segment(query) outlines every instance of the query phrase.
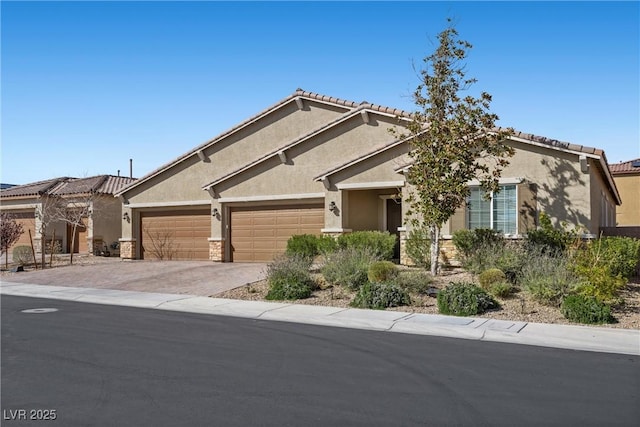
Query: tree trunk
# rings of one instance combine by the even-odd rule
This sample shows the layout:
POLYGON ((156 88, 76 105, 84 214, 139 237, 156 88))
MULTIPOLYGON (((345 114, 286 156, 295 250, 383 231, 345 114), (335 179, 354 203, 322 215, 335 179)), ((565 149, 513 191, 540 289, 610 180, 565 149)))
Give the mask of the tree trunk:
POLYGON ((74 264, 73 263, 73 257, 75 245, 75 242, 77 225, 78 224, 74 223, 72 229, 71 243, 70 250, 70 265, 74 264))
POLYGON ((33 262, 33 264, 36 271, 37 269, 37 264, 36 255, 35 251, 32 237, 31 230, 28 230, 29 234, 31 250, 32 250, 33 262))
POLYGON ((50 252, 49 267, 52 268, 52 263, 54 254, 55 246, 55 229, 54 229, 50 247, 50 252))
POLYGON ((9 249, 8 246, 5 252, 5 269, 9 270, 8 269, 8 251, 9 249))
POLYGON ((46 267, 46 255, 45 257, 46 249, 46 231, 45 227, 42 227, 41 238, 40 240, 41 244, 41 248, 40 246, 41 252, 41 262, 43 271, 46 267))
POLYGON ((439 245, 440 231, 440 227, 431 225, 429 228, 430 229, 431 245, 430 253, 431 259, 431 274, 434 276, 438 274, 439 266, 439 245))

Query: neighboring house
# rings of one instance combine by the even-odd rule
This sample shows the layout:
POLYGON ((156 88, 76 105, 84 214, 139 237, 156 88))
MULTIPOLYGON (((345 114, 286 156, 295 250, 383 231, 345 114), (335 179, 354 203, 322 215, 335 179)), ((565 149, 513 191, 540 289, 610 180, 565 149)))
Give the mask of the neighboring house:
POLYGON ((616 221, 617 225, 622 227, 629 226, 640 226, 640 158, 637 159, 610 165, 611 172, 614 178, 616 185, 619 190, 622 201, 621 205, 617 208, 616 217, 616 221))
MULTIPOLYGON (((294 234, 306 233, 336 235, 359 230, 385 230, 405 238, 408 231, 404 219, 408 207, 402 201, 408 190, 404 173, 409 164, 409 143, 395 139, 389 130, 408 121, 408 113, 383 106, 352 102, 299 90, 289 97, 213 139, 161 167, 116 193, 123 202, 121 258, 209 259, 216 261, 268 261, 285 249, 287 239, 294 234)), ((508 141, 517 151, 502 176, 503 190, 490 202, 484 202, 474 182, 469 206, 462 209, 444 226, 445 237, 458 229, 470 227, 492 227, 517 237, 535 226, 539 212, 545 210, 554 220, 584 225, 590 233, 598 233, 599 227, 614 224, 616 207, 620 199, 602 151, 519 132, 508 141)))
POLYGON ((0 210, 10 214, 23 225, 24 232, 15 246, 22 245, 30 245, 29 230, 36 250, 39 253, 43 236, 40 235, 42 220, 47 224, 45 240, 48 245, 53 238, 55 232, 55 239, 64 253, 93 253, 94 248, 102 249, 106 245, 117 242, 121 232, 121 202, 112 195, 126 185, 132 183, 136 179, 107 175, 101 175, 87 178, 76 178, 62 177, 11 187, 0 191, 0 210), (68 209, 86 209, 88 216, 82 219, 82 226, 76 227, 76 236, 73 249, 71 245, 73 227, 65 222, 52 220, 48 215, 52 215, 54 200, 61 201, 55 206, 62 206, 68 209))

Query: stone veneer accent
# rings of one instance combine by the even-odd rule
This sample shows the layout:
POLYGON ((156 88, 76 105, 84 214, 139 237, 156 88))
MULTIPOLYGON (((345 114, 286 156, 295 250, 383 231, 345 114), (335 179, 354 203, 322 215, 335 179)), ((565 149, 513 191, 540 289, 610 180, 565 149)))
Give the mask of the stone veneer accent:
POLYGON ((225 239, 208 239, 209 243, 209 259, 212 261, 220 262, 224 261, 224 255, 225 239))
MULTIPOLYGON (((442 267, 453 266, 459 266, 460 262, 457 257, 457 252, 452 240, 450 239, 444 239, 440 238, 440 253, 439 260, 442 267)), ((408 266, 413 266, 415 265, 411 259, 407 254, 406 250, 407 232, 402 230, 400 233, 400 264, 408 266)))
POLYGON ((136 259, 136 239, 119 239, 120 249, 120 258, 127 259, 136 259))

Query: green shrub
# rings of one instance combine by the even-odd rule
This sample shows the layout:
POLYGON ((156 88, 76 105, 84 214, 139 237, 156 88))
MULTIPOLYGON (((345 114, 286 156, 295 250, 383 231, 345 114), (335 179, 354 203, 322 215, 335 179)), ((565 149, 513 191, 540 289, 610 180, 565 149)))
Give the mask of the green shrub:
POLYGON ((452 240, 460 258, 462 264, 465 269, 473 273, 478 274, 490 268, 498 268, 505 272, 509 280, 514 281, 523 263, 523 251, 517 242, 506 242, 504 238, 499 232, 489 229, 476 229, 474 230, 459 230, 454 233, 452 240))
POLYGON ((12 255, 13 259, 13 262, 18 263, 21 265, 25 265, 34 263, 33 254, 32 250, 30 246, 19 246, 14 246, 12 255))
POLYGON ((353 307, 372 309, 384 309, 390 307, 402 306, 410 304, 410 297, 403 289, 392 283, 365 283, 358 291, 350 305, 353 307))
POLYGON ((370 282, 378 283, 392 281, 398 274, 398 269, 396 265, 389 261, 376 261, 369 266, 368 273, 367 277, 370 282))
POLYGON ((351 233, 342 235, 338 237, 337 242, 339 248, 344 249, 352 248, 371 251, 374 254, 380 259, 390 260, 393 259, 394 249, 396 242, 396 236, 387 232, 373 231, 358 231, 351 233))
POLYGON ((640 262, 640 239, 625 237, 604 237, 590 243, 589 247, 591 251, 595 251, 605 264, 609 266, 612 275, 622 277, 628 279, 634 275, 637 267, 640 262))
POLYGON ((567 255, 558 255, 547 253, 544 248, 539 248, 530 252, 530 256, 521 271, 518 277, 519 284, 537 300, 545 305, 559 306, 564 297, 574 292, 583 284, 583 280, 571 270, 570 265, 571 262, 567 255))
POLYGON ((460 316, 466 316, 480 314, 484 313, 487 309, 496 308, 500 306, 493 298, 480 288, 472 283, 464 282, 452 282, 445 288, 438 293, 437 300, 439 313, 460 316))
POLYGON ((468 230, 459 230, 455 232, 452 237, 453 244, 462 258, 466 258, 470 256, 481 247, 504 245, 504 238, 499 232, 491 229, 480 229, 468 230))
POLYGON ((381 260, 371 249, 359 249, 351 247, 327 255, 325 263, 321 270, 324 277, 327 282, 333 285, 340 285, 348 288, 352 290, 357 290, 363 285, 368 282, 368 273, 369 267, 373 262, 381 260))
POLYGON ((493 285, 497 283, 502 283, 506 281, 506 277, 505 273, 501 270, 497 268, 491 268, 484 271, 479 275, 479 281, 481 286, 484 290, 488 290, 493 285))
POLYGON ((405 242, 405 250, 407 255, 416 266, 428 269, 430 268, 431 261, 430 256, 430 243, 431 245, 429 230, 425 227, 420 227, 410 231, 405 242))
POLYGON ((324 235, 317 238, 318 250, 319 255, 325 255, 334 252, 338 249, 338 245, 336 240, 333 236, 324 235))
POLYGON ((431 286, 433 279, 429 273, 419 270, 401 270, 398 274, 394 281, 396 285, 408 292, 419 294, 426 294, 431 286))
POLYGON ((285 256, 276 259, 267 266, 267 281, 269 285, 269 290, 266 296, 266 300, 291 300, 308 298, 316 287, 315 281, 314 283, 309 272, 310 262, 309 258, 298 256, 285 256))
POLYGON ((613 275, 610 266, 606 264, 600 259, 594 258, 593 253, 588 249, 584 249, 575 255, 571 268, 573 272, 582 278, 582 285, 578 288, 578 292, 583 295, 596 298, 599 302, 609 302, 615 300, 620 290, 626 281, 621 275, 613 275))
POLYGON ((320 254, 325 254, 334 251, 337 247, 336 241, 330 236, 317 236, 309 234, 305 234, 301 235, 293 235, 287 242, 286 254, 290 256, 300 256, 312 258, 320 254))
POLYGON ((576 322, 589 324, 612 323, 615 321, 611 313, 611 308, 607 305, 599 301, 595 298, 582 295, 572 295, 565 298, 561 306, 561 311, 565 318, 573 322, 576 322))
POLYGON ((497 283, 494 283, 489 286, 488 291, 493 296, 501 298, 505 298, 509 296, 513 293, 514 289, 513 284, 506 282, 501 282, 497 283))
POLYGON ((633 272, 637 263, 637 252, 640 248, 640 244, 629 238, 602 238, 590 242, 582 247, 573 254, 572 270, 583 279, 584 284, 578 292, 583 295, 594 297, 601 302, 611 302, 617 298, 620 288, 626 283, 627 279, 633 272))
POLYGON ((560 229, 554 229, 550 217, 545 213, 541 211, 539 219, 540 224, 539 229, 527 231, 526 242, 527 248, 538 248, 544 252, 556 254, 564 252, 570 244, 578 238, 577 230, 568 230, 565 224, 562 224, 560 229))

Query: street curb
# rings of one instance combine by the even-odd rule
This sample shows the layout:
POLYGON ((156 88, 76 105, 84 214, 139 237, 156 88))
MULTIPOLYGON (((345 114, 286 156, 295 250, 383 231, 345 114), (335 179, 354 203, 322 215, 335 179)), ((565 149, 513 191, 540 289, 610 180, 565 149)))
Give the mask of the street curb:
POLYGON ((325 326, 466 339, 587 351, 624 354, 640 356, 640 330, 618 329, 569 325, 557 325, 479 318, 434 315, 406 312, 369 310, 306 305, 302 304, 224 299, 186 295, 40 285, 6 282, 1 282, 0 295, 6 295, 65 300, 88 303, 124 306, 182 312, 217 315, 325 326))

